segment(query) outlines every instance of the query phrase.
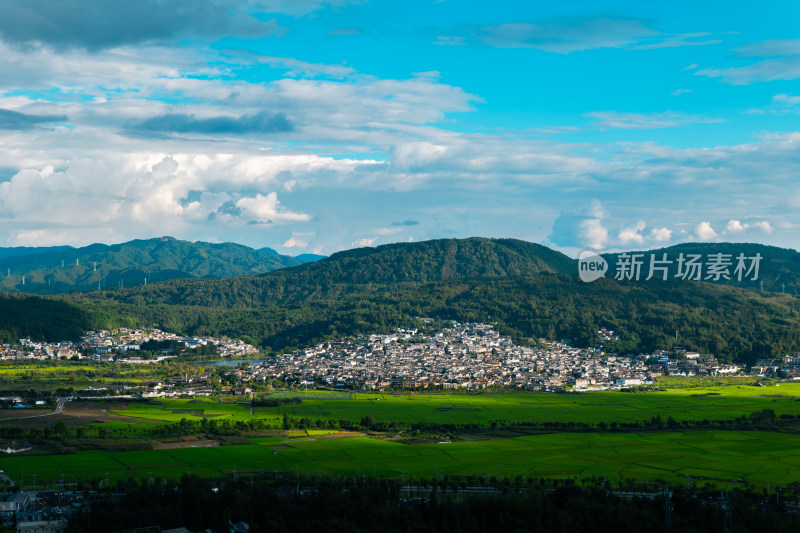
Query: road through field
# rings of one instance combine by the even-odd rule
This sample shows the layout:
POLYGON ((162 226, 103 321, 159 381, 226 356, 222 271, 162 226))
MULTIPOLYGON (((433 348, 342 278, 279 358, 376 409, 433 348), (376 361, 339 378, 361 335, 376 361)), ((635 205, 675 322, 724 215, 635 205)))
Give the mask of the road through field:
POLYGON ((34 415, 19 417, 0 419, 0 422, 12 421, 29 419, 45 417, 51 416, 62 413, 64 405, 68 398, 58 398, 57 404, 53 411, 46 413, 34 415))

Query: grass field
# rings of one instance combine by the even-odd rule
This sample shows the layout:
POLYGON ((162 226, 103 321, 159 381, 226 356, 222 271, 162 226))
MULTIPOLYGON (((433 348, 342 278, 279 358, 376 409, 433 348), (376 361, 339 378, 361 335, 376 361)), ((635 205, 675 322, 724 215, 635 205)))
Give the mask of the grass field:
MULTIPOLYGON (((800 382, 785 382, 781 383, 775 382, 762 386, 756 386, 749 384, 738 382, 739 380, 735 378, 727 378, 731 380, 728 384, 722 385, 702 385, 706 380, 700 378, 694 387, 690 387, 684 384, 682 387, 666 388, 670 392, 687 394, 708 393, 717 393, 723 395, 729 395, 755 397, 768 397, 776 395, 782 395, 800 398, 800 382)), ((749 377, 746 381, 752 381, 749 377)), ((689 378, 679 378, 684 380, 689 378)), ((718 380, 723 378, 713 378, 718 380)))
MULTIPOLYGON (((207 418, 209 419, 234 421, 239 420, 250 420, 254 417, 250 413, 249 405, 242 403, 221 403, 216 399, 179 399, 164 399, 146 403, 142 402, 130 403, 128 409, 112 411, 116 414, 140 419, 167 422, 179 422, 182 418, 193 419, 207 418)), ((259 413, 258 418, 273 418, 277 420, 278 415, 263 416, 259 413)))
POLYGON ((29 374, 32 378, 41 377, 48 377, 64 375, 70 372, 87 371, 85 372, 97 371, 96 367, 88 364, 84 365, 79 364, 67 365, 34 365, 22 363, 16 363, 14 364, 5 364, 0 367, 4 377, 14 377, 29 374))
MULTIPOLYGON (((15 390, 30 389, 54 391, 58 388, 72 388, 79 390, 89 385, 114 384, 140 385, 147 382, 168 380, 171 375, 183 373, 184 367, 178 364, 154 365, 142 365, 84 361, 55 361, 8 360, 0 361, 0 384, 4 390, 15 390)), ((203 367, 194 367, 199 371, 203 367)))
MULTIPOLYGON (((346 419, 357 422, 368 415, 379 421, 422 422, 464 424, 476 423, 486 425, 495 420, 511 422, 531 421, 540 422, 637 422, 659 415, 664 419, 671 416, 677 420, 727 420, 768 408, 778 414, 800 415, 800 383, 784 383, 779 386, 761 387, 739 385, 638 393, 611 391, 565 394, 518 393, 498 394, 355 394, 293 393, 304 401, 300 404, 286 404, 279 407, 255 407, 255 417, 276 421, 285 413, 295 417, 307 417, 311 419, 346 419)), ((176 422, 182 418, 195 419, 203 417, 221 420, 249 420, 253 418, 246 404, 223 403, 210 399, 166 399, 150 403, 131 403, 129 409, 114 412, 118 415, 153 421, 176 422)))
POLYGON ((252 445, 120 452, 91 451, 65 455, 8 457, 2 460, 3 469, 19 483, 24 469, 25 484, 30 484, 35 473, 40 486, 57 483, 63 473, 66 483, 108 476, 110 480, 125 479, 132 473, 136 478, 175 477, 187 472, 210 476, 233 472, 294 472, 349 475, 408 476, 430 478, 441 475, 513 477, 521 475, 559 478, 563 475, 586 478, 605 476, 614 483, 621 477, 686 483, 689 475, 697 482, 727 485, 735 478, 759 485, 800 482, 800 437, 785 433, 721 431, 694 431, 639 434, 591 434, 561 433, 510 438, 409 445, 364 437, 331 438, 324 435, 301 438, 279 437, 256 439, 252 445))
MULTIPOLYGON (((138 451, 82 451, 74 454, 0 457, 0 467, 19 482, 24 468, 27 485, 35 472, 40 484, 59 480, 63 473, 67 482, 95 478, 126 479, 132 472, 135 477, 175 477, 187 472, 211 476, 229 472, 296 472, 354 475, 359 472, 367 475, 431 477, 437 475, 518 476, 579 477, 606 476, 614 482, 621 477, 686 482, 688 477, 719 483, 738 478, 759 485, 800 482, 800 434, 759 431, 702 431, 631 433, 558 433, 497 438, 492 435, 464 435, 456 442, 409 444, 323 430, 291 431, 283 436, 253 439, 252 444, 138 451)), ((728 420, 768 408, 780 414, 800 415, 800 383, 761 387, 736 383, 641 393, 606 391, 576 394, 509 393, 505 394, 406 394, 299 392, 274 394, 276 398, 299 396, 303 403, 257 408, 252 415, 248 403, 220 402, 218 398, 178 399, 110 404, 67 403, 63 417, 96 427, 145 429, 145 425, 193 420, 244 421, 260 418, 279 424, 283 414, 314 419, 348 419, 355 422, 368 415, 379 421, 425 422, 486 425, 493 420, 512 422, 532 421, 629 422, 646 420, 658 415, 679 420, 728 420)))
POLYGON ((379 421, 425 422, 462 424, 469 423, 488 424, 491 420, 548 422, 552 421, 597 423, 602 421, 631 422, 645 420, 657 415, 665 419, 670 416, 677 420, 730 419, 766 408, 772 409, 778 414, 800 415, 800 383, 777 387, 764 387, 740 386, 703 389, 684 389, 664 392, 628 393, 609 391, 575 394, 505 394, 483 395, 443 394, 390 395, 386 394, 357 394, 354 399, 305 400, 300 404, 282 406, 278 408, 257 408, 256 414, 266 416, 276 416, 285 412, 297 417, 322 418, 345 418, 356 421, 367 415, 379 421))

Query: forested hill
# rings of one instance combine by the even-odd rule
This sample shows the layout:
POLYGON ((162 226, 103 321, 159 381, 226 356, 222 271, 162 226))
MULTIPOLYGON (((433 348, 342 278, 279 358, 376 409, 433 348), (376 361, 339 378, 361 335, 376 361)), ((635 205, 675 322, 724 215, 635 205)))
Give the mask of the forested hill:
POLYGON ((218 278, 267 272, 284 267, 300 265, 303 261, 274 253, 267 253, 234 243, 212 243, 183 241, 168 237, 138 240, 114 245, 96 244, 80 248, 65 247, 47 248, 0 249, 0 289, 8 291, 48 294, 125 286, 130 287, 158 281, 180 278, 218 278))
POLYGON ((334 300, 350 295, 359 294, 381 287, 391 287, 398 284, 421 284, 433 282, 454 282, 467 279, 495 279, 537 275, 543 273, 575 274, 576 262, 565 255, 540 245, 513 239, 469 238, 392 244, 371 248, 362 248, 345 251, 313 263, 260 275, 212 280, 176 280, 128 290, 101 291, 87 296, 94 299, 111 299, 121 303, 146 304, 194 305, 231 308, 303 303, 311 301, 334 300))
POLYGON ((42 340, 57 341, 66 340, 77 341, 84 330, 91 329, 92 323, 88 312, 82 307, 69 302, 54 300, 36 296, 0 292, 0 344, 16 343, 20 338, 29 338, 33 340, 42 340))
POLYGON ((469 238, 425 241, 417 243, 399 243, 380 246, 376 248, 359 248, 338 253, 319 263, 319 267, 327 269, 326 275, 351 283, 426 282, 488 277, 493 278, 531 275, 543 272, 560 273, 574 273, 576 262, 563 254, 541 245, 515 239, 469 238))

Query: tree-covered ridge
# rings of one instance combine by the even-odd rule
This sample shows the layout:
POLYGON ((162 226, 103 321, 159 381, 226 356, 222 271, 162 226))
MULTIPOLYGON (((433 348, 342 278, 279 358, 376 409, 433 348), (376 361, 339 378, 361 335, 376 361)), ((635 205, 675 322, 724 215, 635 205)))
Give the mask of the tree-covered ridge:
POLYGON ((73 303, 26 295, 18 295, 0 292, 0 344, 14 343, 21 338, 29 338, 33 340, 47 340, 51 341, 64 340, 77 341, 84 330, 90 329, 92 324, 89 315, 85 309, 73 303))
POLYGON ((170 237, 138 240, 113 245, 95 244, 81 248, 63 247, 52 249, 23 249, 24 254, 15 256, 16 249, 6 249, 6 257, 0 259, 0 286, 3 290, 44 294, 53 294, 72 291, 95 290, 102 287, 108 288, 143 285, 146 277, 148 283, 179 278, 214 278, 261 273, 303 263, 291 257, 258 251, 242 245, 231 243, 213 243, 181 241, 170 237))
POLYGON ((538 274, 542 272, 573 273, 575 269, 575 261, 563 254, 541 245, 515 239, 468 238, 462 239, 434 240, 417 243, 399 243, 380 246, 376 248, 361 248, 337 253, 319 264, 319 268, 325 267, 328 275, 348 283, 387 283, 411 281, 424 282, 448 281, 457 279, 514 277, 538 274))
POLYGON ((540 245, 513 239, 470 238, 393 244, 372 248, 362 248, 340 252, 317 262, 256 276, 221 279, 212 281, 178 280, 122 291, 110 291, 89 296, 140 305, 150 304, 193 305, 219 307, 255 307, 325 300, 330 301, 404 283, 425 283, 471 279, 496 279, 535 275, 543 273, 577 273, 575 261, 560 253, 540 245))

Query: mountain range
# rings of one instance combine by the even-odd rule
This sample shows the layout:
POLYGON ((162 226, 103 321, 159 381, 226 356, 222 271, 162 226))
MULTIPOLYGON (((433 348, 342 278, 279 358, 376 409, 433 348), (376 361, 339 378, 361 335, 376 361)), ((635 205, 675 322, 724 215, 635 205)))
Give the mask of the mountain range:
POLYGON ((217 278, 266 272, 317 260, 323 256, 304 254, 296 258, 279 254, 271 248, 256 250, 239 244, 223 243, 189 242, 169 237, 138 240, 113 245, 97 244, 79 248, 65 246, 38 248, 0 248, 0 290, 41 294, 54 294, 67 292, 141 285, 158 281, 183 278, 217 278))

